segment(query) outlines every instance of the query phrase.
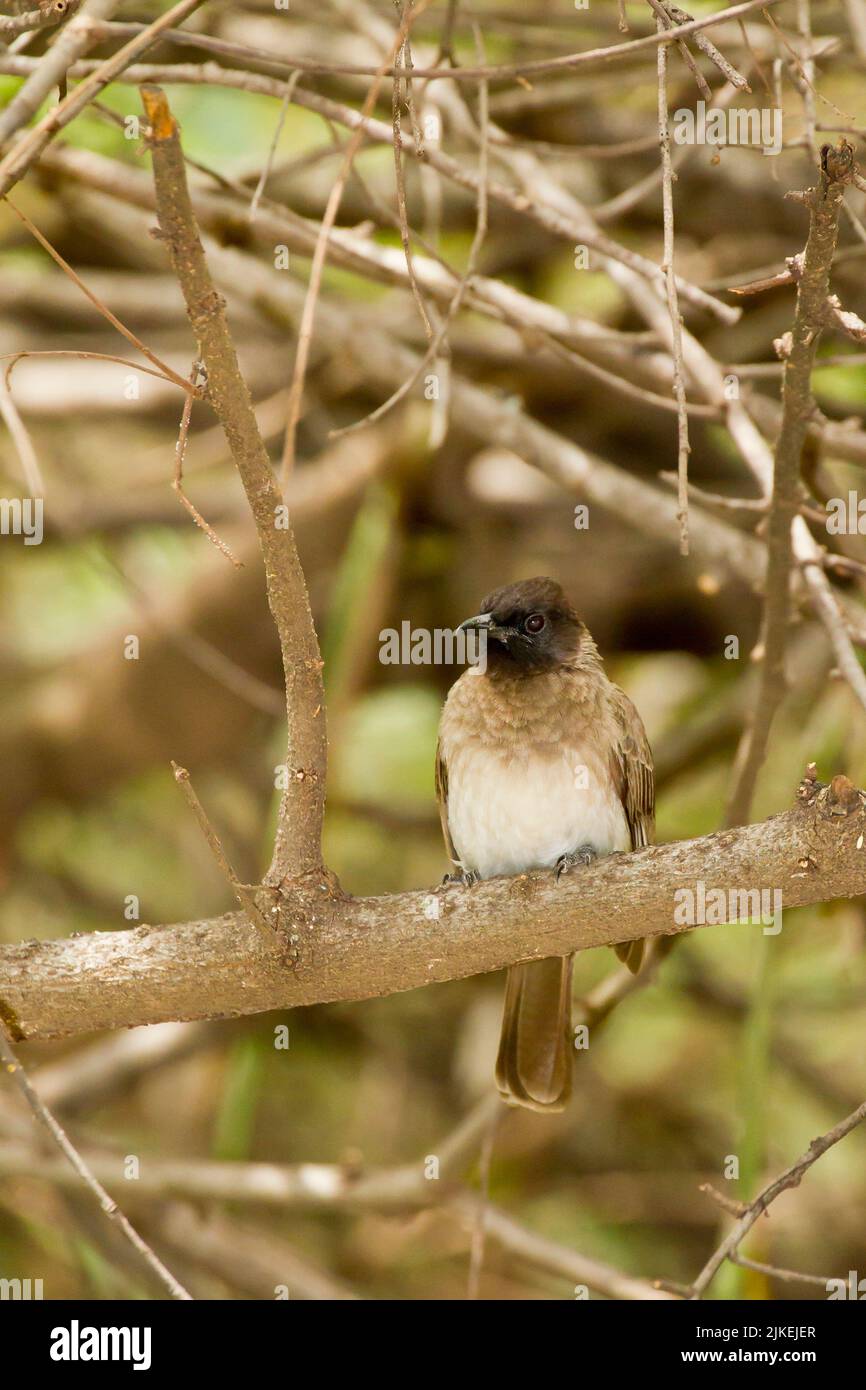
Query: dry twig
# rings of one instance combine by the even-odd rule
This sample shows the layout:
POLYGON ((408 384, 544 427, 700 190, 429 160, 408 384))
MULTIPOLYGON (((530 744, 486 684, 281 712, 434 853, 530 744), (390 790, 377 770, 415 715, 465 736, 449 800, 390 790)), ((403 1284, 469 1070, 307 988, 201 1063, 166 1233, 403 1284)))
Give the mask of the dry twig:
POLYGON ((159 226, 182 290, 207 376, 207 396, 222 424, 253 513, 265 562, 269 603, 279 633, 286 680, 288 738, 287 785, 283 795, 269 881, 320 871, 326 751, 320 653, 294 538, 257 424, 249 392, 239 369, 221 297, 213 287, 189 197, 178 131, 163 93, 157 88, 142 88, 142 98, 149 121, 159 226))
POLYGON ((765 1187, 738 1218, 729 1233, 710 1257, 691 1287, 691 1298, 698 1299, 704 1294, 724 1261, 738 1253, 738 1247, 754 1224, 782 1192, 799 1185, 804 1175, 820 1157, 866 1119, 866 1101, 825 1134, 813 1140, 806 1152, 777 1178, 765 1187))
MULTIPOLYGON (((737 824, 747 818, 757 777, 765 756, 772 721, 786 691, 785 659, 790 608, 790 579, 793 554, 792 528, 800 507, 801 457, 813 404, 811 378, 818 340, 825 322, 831 264, 835 250, 842 200, 853 171, 853 148, 844 140, 837 151, 825 146, 819 184, 802 196, 810 215, 809 233, 799 277, 791 349, 785 360, 782 391, 783 421, 775 449, 772 503, 767 528, 768 549, 761 645, 761 678, 754 708, 745 728, 735 759, 733 785, 727 809, 727 824, 737 824)), ((822 614, 829 627, 838 622, 838 611, 830 597, 833 613, 822 607, 822 614)), ((813 587, 813 601, 824 604, 823 588, 813 587)), ((855 658, 860 674, 853 682, 866 688, 866 682, 855 658)), ((807 569, 807 584, 814 571, 807 569)))
MULTIPOLYGON (((673 182, 667 102, 667 48, 660 44, 657 52, 659 141, 663 179, 664 272, 671 331, 673 366, 673 390, 677 405, 678 441, 678 517, 680 532, 680 554, 686 556, 689 552, 688 501, 688 463, 690 451, 682 346, 682 329, 674 268, 675 246, 673 195, 673 182)), ((661 28, 663 20, 659 18, 657 22, 661 28)))
POLYGON ((39 1098, 13 1049, 5 1020, 0 1015, 0 1061, 30 1108, 36 1120, 60 1150, 86 1190, 96 1201, 100 1209, 119 1229, 147 1266, 174 1299, 189 1301, 191 1297, 135 1229, 93 1173, 54 1116, 39 1098))

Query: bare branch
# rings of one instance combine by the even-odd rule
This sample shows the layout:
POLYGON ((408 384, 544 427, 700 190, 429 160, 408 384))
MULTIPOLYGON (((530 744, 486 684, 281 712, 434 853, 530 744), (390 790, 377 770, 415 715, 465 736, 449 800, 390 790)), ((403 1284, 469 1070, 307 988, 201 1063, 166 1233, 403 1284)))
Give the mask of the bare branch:
POLYGON ((765 1187, 748 1206, 719 1247, 713 1253, 692 1285, 691 1297, 698 1300, 706 1290, 724 1261, 737 1253, 739 1245, 757 1220, 781 1193, 799 1184, 805 1174, 820 1157, 866 1119, 866 1101, 827 1133, 813 1140, 806 1152, 777 1178, 765 1187))
MULTIPOLYGON (((101 63, 80 85, 67 95, 18 141, 0 161, 0 196, 5 195, 38 158, 57 133, 85 108, 93 98, 143 52, 147 50, 165 30, 187 18, 205 0, 181 0, 178 4, 147 26, 141 26, 133 39, 110 58, 101 63)), ((52 88, 65 80, 71 64, 99 40, 98 21, 118 7, 119 0, 86 0, 81 10, 69 23, 28 80, 0 115, 0 145, 35 113, 52 88)))
MULTIPOLYGON (((321 225, 311 266, 309 284, 298 334, 295 358, 288 400, 286 429, 281 468, 282 483, 284 488, 294 465, 296 431, 300 414, 316 306, 328 244, 328 234, 334 225, 346 180, 364 137, 364 127, 362 122, 357 125, 346 148, 340 170, 331 190, 321 225)), ((431 0, 423 0, 415 9, 406 9, 387 60, 376 73, 365 100, 361 114, 364 119, 372 112, 384 77, 396 54, 401 51, 411 25, 431 0)), ((391 138, 399 144, 402 138, 399 126, 395 124, 391 138)), ((408 261, 411 276, 411 256, 408 261)))
POLYGON ((26 488, 33 497, 44 496, 44 483, 38 459, 28 431, 22 420, 9 390, 8 373, 14 363, 0 377, 0 413, 12 439, 20 462, 26 488))
POLYGON ((769 1277, 778 1279, 783 1282, 798 1283, 804 1283, 822 1288, 826 1291, 830 1282, 830 1277, 812 1275, 778 1267, 750 1259, 736 1253, 732 1253, 728 1257, 731 1263, 764 1274, 769 1277))
POLYGON ((126 327, 87 285, 38 228, 7 196, 4 200, 35 239, 107 321, 129 342, 134 346, 159 370, 162 375, 176 384, 188 395, 195 394, 195 386, 177 373, 148 348, 131 330, 126 327))
POLYGON ((96 1200, 101 1211, 114 1222, 148 1267, 173 1298, 186 1301, 192 1298, 138 1233, 93 1173, 69 1139, 61 1125, 38 1097, 12 1047, 5 1020, 0 1016, 0 1061, 6 1074, 10 1076, 38 1122, 61 1151, 87 1192, 96 1200))
POLYGON ((853 898, 866 891, 866 797, 840 776, 828 787, 804 781, 797 807, 768 821, 695 839, 613 856, 556 884, 550 874, 539 873, 489 880, 466 891, 455 888, 363 899, 346 898, 328 880, 292 885, 280 897, 279 930, 293 948, 292 970, 261 948, 256 930, 238 913, 211 920, 0 947, 0 1014, 16 1038, 61 1037, 92 1030, 187 1018, 220 1017, 319 1002, 370 997, 499 969, 511 963, 647 937, 675 935, 691 927, 675 919, 676 890, 702 882, 725 889, 779 890, 785 910, 838 897, 853 898))
MULTIPOLYGON (((92 27, 95 22, 108 19, 119 6, 119 0, 85 0, 80 13, 70 21, 55 43, 39 60, 36 68, 0 114, 0 145, 4 144, 23 125, 33 117, 54 87, 58 87, 65 81, 68 68, 99 41, 92 27)), ((1 173, 9 156, 0 163, 1 173)))
MULTIPOLYGON (((772 722, 786 691, 785 659, 790 608, 790 577, 793 553, 792 527, 801 503, 801 458, 812 408, 811 374, 826 313, 830 270, 836 245, 842 200, 853 171, 853 148, 844 140, 837 151, 825 146, 820 185, 804 195, 810 214, 809 232, 799 277, 790 353, 785 358, 782 393, 782 424, 775 448, 772 503, 767 529, 768 550, 761 646, 761 678, 752 715, 747 722, 735 759, 733 786, 727 809, 727 824, 735 824, 747 819, 758 774, 764 760, 772 722)), ((831 596, 832 613, 821 610, 822 617, 841 622, 831 596)), ((866 685, 856 657, 852 659, 858 667, 860 683, 866 685)))
POLYGON ((0 16, 0 33, 6 41, 17 35, 55 25, 70 17, 75 13, 80 0, 43 0, 43 3, 36 8, 11 16, 0 16))
MULTIPOLYGON (((477 263, 488 227, 487 187, 488 183, 488 101, 487 84, 482 80, 479 91, 480 139, 479 178, 475 229, 465 269, 449 302, 445 316, 412 372, 387 399, 361 420, 331 432, 331 438, 342 437, 379 420, 406 396, 428 367, 438 359, 446 342, 449 330, 465 299, 476 272, 477 263)), ((419 293, 414 261, 409 252, 408 237, 404 242, 407 264, 414 293, 419 293)), ((477 46, 483 53, 483 44, 477 26, 473 25, 477 46)), ((576 355, 565 352, 567 359, 581 361, 576 355)), ((399 137, 399 125, 395 125, 395 133, 399 137)))
MULTIPOLYGON (((673 197, 673 179, 667 97, 667 48, 659 44, 657 56, 659 140, 662 172, 664 242, 664 262, 663 269, 671 328, 673 367, 673 389, 677 407, 678 441, 678 510, 680 554, 686 556, 689 551, 688 511, 688 463, 690 451, 687 404, 685 391, 682 346, 682 330, 674 266, 675 240, 673 197)), ((657 21, 660 31, 665 21, 662 16, 657 21)))
POLYGON ((188 193, 185 167, 177 128, 162 92, 156 88, 143 88, 142 97, 149 121, 159 225, 185 298, 188 313, 207 374, 207 396, 223 427, 254 517, 265 562, 269 604, 279 633, 286 681, 288 736, 286 778, 269 881, 319 871, 326 757, 325 726, 320 655, 304 579, 288 517, 257 424, 249 391, 240 372, 225 314, 224 302, 213 286, 188 193))
MULTIPOLYGON (((712 100, 712 92, 695 61, 686 43, 681 40, 677 40, 677 48, 683 61, 690 71, 702 96, 708 101, 712 100)), ((674 23, 665 7, 657 0, 647 0, 656 15, 659 29, 669 29, 675 27, 674 23)), ((657 51, 657 55, 666 54, 666 46, 660 44, 657 51)), ((661 70, 661 58, 657 58, 661 70)))
MULTIPOLYGON (((653 261, 621 245, 584 221, 579 223, 542 200, 532 199, 494 180, 488 182, 488 198, 534 222, 552 235, 574 241, 579 240, 612 261, 626 266, 656 285, 660 282, 660 269, 653 261)), ((259 74, 220 68, 214 65, 177 67, 141 64, 125 73, 123 79, 139 83, 158 81, 221 85, 283 98, 285 85, 277 79, 259 74)), ((393 131, 390 125, 321 95, 299 87, 293 92, 292 102, 354 132, 361 128, 365 137, 377 143, 393 144, 393 131)), ((741 312, 677 275, 677 291, 682 300, 695 308, 711 313, 722 322, 733 323, 739 319, 741 312)), ((479 174, 429 144, 422 155, 426 163, 453 182, 477 195, 479 191, 479 174)), ((28 60, 6 59, 0 54, 0 71, 24 71, 28 60)), ((419 158, 421 154, 411 137, 401 131, 403 150, 419 158)), ((99 68, 86 62, 76 65, 73 76, 95 73, 99 68)))
MULTIPOLYGON (((500 1208, 489 1205, 485 1209, 485 1228, 488 1235, 505 1249, 532 1265, 560 1275, 574 1284, 587 1286, 597 1290, 612 1299, 624 1301, 673 1301, 677 1296, 652 1283, 622 1273, 601 1262, 570 1249, 528 1230, 500 1208)), ((451 1204, 468 1229, 475 1230, 479 1198, 467 1196, 451 1204)))
MULTIPOLYGON (((752 89, 747 80, 724 56, 703 31, 697 30, 694 35, 695 44, 714 64, 722 74, 735 88, 749 93, 752 89)), ((692 22, 692 16, 667 0, 662 0, 662 9, 677 27, 692 22)))
MULTIPOLYGON (((355 1169, 347 1165, 304 1163, 295 1166, 257 1163, 149 1159, 135 1185, 138 1197, 186 1197, 197 1202, 213 1200, 314 1211, 406 1211, 436 1202, 439 1214, 454 1217, 472 1241, 477 1230, 482 1201, 476 1194, 457 1188, 456 1181, 468 1165, 467 1135, 475 1146, 482 1126, 489 1131, 495 1100, 492 1096, 469 1114, 454 1135, 431 1147, 440 1160, 438 1183, 426 1181, 422 1159, 391 1168, 355 1169)), ((657 1284, 644 1281, 531 1231, 499 1207, 484 1203, 485 1231, 502 1249, 534 1267, 587 1286, 613 1299, 654 1300, 672 1297, 657 1284)), ((64 1167, 35 1153, 31 1146, 8 1140, 0 1143, 0 1174, 23 1173, 67 1186, 70 1180, 64 1167)), ((120 1166, 117 1156, 106 1152, 88 1152, 88 1162, 108 1183, 117 1180, 120 1166)), ((172 1227, 165 1221, 158 1227, 164 1236, 172 1227)), ((180 1230, 192 1235, 185 1222, 180 1230)), ((201 1248, 193 1237, 192 1249, 201 1248)))
POLYGON ((275 948, 276 939, 274 930, 268 923, 255 899, 255 888, 241 883, 228 860, 218 835, 214 830, 196 793, 187 770, 172 762, 174 776, 201 828, 215 859, 241 908, 261 931, 263 940, 268 947, 275 948))
POLYGON ((293 93, 301 74, 296 70, 291 75, 288 81, 270 146, 251 200, 248 215, 251 223, 255 221, 259 203, 263 195, 272 166, 279 140, 293 93))
MULTIPOLYGON (((183 485, 183 473, 192 409, 192 394, 185 398, 175 449, 175 468, 172 486, 182 505, 198 527, 204 532, 218 550, 229 559, 236 568, 242 568, 241 563, 226 544, 201 514, 186 494, 183 485)), ((190 382, 193 387, 197 386, 201 364, 195 362, 191 370, 190 382)))
MULTIPOLYGON (((568 70, 622 59, 654 49, 657 45, 680 41, 715 25, 739 19, 757 9, 766 10, 783 0, 742 0, 742 2, 669 30, 611 46, 545 59, 494 66, 416 68, 413 75, 417 79, 447 78, 457 81, 486 79, 492 81, 532 76, 554 71, 568 70)), ((173 43, 202 48, 220 55, 253 63, 274 71, 299 70, 321 75, 377 77, 379 68, 363 64, 333 63, 301 59, 281 60, 270 52, 213 38, 209 36, 177 31, 166 35, 173 43)), ((119 23, 105 23, 97 27, 102 36, 138 34, 142 25, 119 23)), ((400 69, 390 63, 384 75, 389 77, 400 76, 400 69)))

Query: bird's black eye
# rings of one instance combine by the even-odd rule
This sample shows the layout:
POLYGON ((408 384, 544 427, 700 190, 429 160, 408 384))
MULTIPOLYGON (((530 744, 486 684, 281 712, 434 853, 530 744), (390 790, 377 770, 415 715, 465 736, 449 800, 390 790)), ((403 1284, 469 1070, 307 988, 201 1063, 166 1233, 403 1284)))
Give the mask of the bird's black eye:
POLYGON ((528 634, 533 635, 540 633, 544 628, 546 624, 546 620, 544 615, 540 613, 533 613, 526 618, 524 622, 524 629, 528 634))

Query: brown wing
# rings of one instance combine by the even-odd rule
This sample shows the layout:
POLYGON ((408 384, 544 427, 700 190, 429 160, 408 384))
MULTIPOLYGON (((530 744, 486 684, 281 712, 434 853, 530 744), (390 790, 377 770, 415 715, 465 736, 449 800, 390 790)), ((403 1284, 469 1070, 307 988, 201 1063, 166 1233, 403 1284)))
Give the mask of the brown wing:
MULTIPOLYGON (((654 816, 654 776, 652 755, 641 718, 631 701, 618 687, 614 687, 614 716, 619 735, 612 748, 610 761, 611 771, 626 815, 633 851, 653 842, 655 829, 654 816)), ((639 970, 644 957, 644 939, 616 944, 614 948, 617 955, 634 974, 639 970)))
POLYGON ((655 829, 654 818, 654 777, 652 755, 641 718, 631 700, 615 686, 614 713, 619 735, 611 751, 611 770, 626 816, 631 836, 632 849, 639 849, 653 842, 655 829))
POLYGON ((435 765, 435 785, 443 836, 449 858, 456 865, 459 861, 450 833, 448 822, 448 780, 447 765, 443 756, 440 742, 437 746, 435 765))

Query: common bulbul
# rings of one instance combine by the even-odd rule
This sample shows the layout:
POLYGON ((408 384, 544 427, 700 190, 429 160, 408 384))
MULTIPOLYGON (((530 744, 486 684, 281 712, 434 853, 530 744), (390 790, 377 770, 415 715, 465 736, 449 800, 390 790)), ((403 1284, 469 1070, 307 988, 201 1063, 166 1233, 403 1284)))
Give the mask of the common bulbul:
MULTIPOLYGON (((457 872, 450 877, 467 885, 481 879, 547 868, 560 875, 603 854, 640 848, 652 841, 654 832, 654 785, 652 756, 641 718, 628 696, 606 676, 595 642, 557 582, 540 576, 501 588, 484 598, 481 612, 460 625, 460 630, 480 632, 486 661, 468 667, 451 688, 441 716, 436 764, 436 787, 446 848, 457 872)), ((561 1111, 570 1093, 572 1064, 571 993, 572 956, 529 961, 508 968, 496 1078, 503 1100, 539 1111, 561 1111)), ((633 971, 640 967, 643 940, 618 945, 617 952, 633 971)))

